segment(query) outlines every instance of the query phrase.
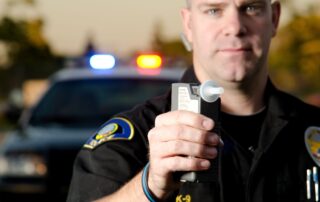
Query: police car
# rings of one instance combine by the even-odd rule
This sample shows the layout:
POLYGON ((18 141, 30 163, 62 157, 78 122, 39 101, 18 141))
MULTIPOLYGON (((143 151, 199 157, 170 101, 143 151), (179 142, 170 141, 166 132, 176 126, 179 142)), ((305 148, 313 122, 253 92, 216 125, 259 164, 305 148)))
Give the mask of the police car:
POLYGON ((30 110, 23 114, 20 121, 20 125, 18 129, 9 133, 0 146, 0 201, 65 201, 71 177, 74 158, 79 150, 89 138, 98 128, 103 123, 116 113, 130 108, 146 99, 163 93, 171 87, 171 83, 178 81, 184 72, 184 68, 158 68, 161 64, 161 57, 154 55, 140 56, 137 61, 139 68, 135 66, 120 67, 116 66, 116 61, 109 55, 99 55, 91 58, 91 63, 94 68, 67 68, 59 71, 50 78, 50 85, 47 91, 37 104, 30 110))

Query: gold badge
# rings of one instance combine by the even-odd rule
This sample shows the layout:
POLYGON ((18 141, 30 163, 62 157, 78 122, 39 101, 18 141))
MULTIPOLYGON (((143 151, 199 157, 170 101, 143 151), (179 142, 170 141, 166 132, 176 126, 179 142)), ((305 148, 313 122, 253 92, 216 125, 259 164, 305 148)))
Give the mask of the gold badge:
POLYGON ((305 132, 305 144, 308 151, 310 155, 314 161, 319 167, 320 165, 320 127, 311 126, 310 128, 309 126, 305 132))

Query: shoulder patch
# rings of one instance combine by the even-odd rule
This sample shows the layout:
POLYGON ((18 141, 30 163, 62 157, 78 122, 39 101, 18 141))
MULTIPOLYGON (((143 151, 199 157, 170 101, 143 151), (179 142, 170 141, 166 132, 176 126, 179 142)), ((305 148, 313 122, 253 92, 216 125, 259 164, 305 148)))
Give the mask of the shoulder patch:
POLYGON ((314 161, 319 167, 320 165, 320 127, 311 126, 307 128, 305 132, 305 144, 308 151, 310 155, 314 161))
POLYGON ((85 143, 84 148, 93 149, 94 149, 98 146, 106 142, 118 140, 130 140, 133 138, 134 134, 134 128, 131 122, 128 120, 124 118, 117 117, 111 119, 102 126, 100 130, 94 135, 85 143))

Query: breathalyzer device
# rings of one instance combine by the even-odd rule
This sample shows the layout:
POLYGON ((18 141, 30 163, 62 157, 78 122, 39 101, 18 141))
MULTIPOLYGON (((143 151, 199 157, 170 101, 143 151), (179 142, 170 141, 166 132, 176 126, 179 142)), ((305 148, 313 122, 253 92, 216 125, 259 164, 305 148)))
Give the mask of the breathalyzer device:
MULTIPOLYGON (((184 110, 191 111, 196 113, 200 113, 214 120, 215 124, 213 131, 219 135, 220 133, 220 100, 220 96, 224 91, 222 87, 219 87, 217 83, 211 80, 201 83, 201 85, 193 83, 176 83, 172 84, 171 110, 184 110)), ((211 165, 209 169, 204 171, 190 172, 179 172, 175 173, 175 177, 179 177, 181 182, 197 182, 195 183, 204 182, 218 182, 219 166, 219 158, 217 157, 216 159, 210 160, 211 165)), ((218 157, 219 155, 219 147, 218 150, 218 157)))

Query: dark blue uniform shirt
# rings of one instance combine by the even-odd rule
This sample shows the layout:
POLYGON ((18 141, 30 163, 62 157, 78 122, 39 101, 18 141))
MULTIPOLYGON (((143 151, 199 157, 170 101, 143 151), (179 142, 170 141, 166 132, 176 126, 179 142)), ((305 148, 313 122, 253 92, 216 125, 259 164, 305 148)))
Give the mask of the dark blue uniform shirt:
MULTIPOLYGON (((219 192, 215 185, 210 183, 185 183, 166 201, 188 202, 205 201, 214 201, 218 193, 221 202, 291 202, 314 201, 314 194, 312 189, 311 200, 307 200, 306 183, 306 170, 311 169, 316 165, 306 149, 304 136, 309 127, 320 127, 320 109, 316 107, 306 104, 294 97, 278 90, 269 80, 265 94, 266 107, 261 122, 256 123, 252 122, 252 132, 249 124, 242 131, 238 131, 239 136, 234 138, 234 131, 229 134, 228 128, 233 126, 232 122, 222 123, 222 129, 221 136, 225 144, 221 151, 220 177, 219 192), (249 133, 257 134, 257 140, 253 142, 253 147, 248 151, 238 138, 249 133)), ((90 201, 111 194, 117 190, 137 174, 145 165, 148 161, 148 144, 147 135, 149 130, 154 127, 154 121, 157 115, 169 111, 171 104, 171 94, 169 92, 163 96, 152 99, 141 105, 137 106, 131 110, 117 115, 103 126, 102 134, 93 136, 79 153, 74 165, 73 176, 69 192, 68 201, 90 201), (122 118, 117 120, 116 116, 122 118)), ((193 71, 188 69, 181 82, 192 83, 198 82, 193 71)))

